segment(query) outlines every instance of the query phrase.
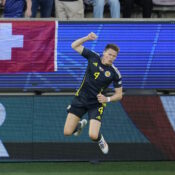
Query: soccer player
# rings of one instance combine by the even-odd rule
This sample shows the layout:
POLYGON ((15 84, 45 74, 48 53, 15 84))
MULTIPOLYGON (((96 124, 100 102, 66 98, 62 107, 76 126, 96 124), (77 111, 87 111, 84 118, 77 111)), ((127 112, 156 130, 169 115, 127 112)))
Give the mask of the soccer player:
POLYGON ((79 135, 84 127, 87 123, 86 119, 81 120, 83 115, 87 112, 90 123, 89 124, 89 137, 94 141, 98 142, 100 148, 104 154, 107 154, 109 149, 108 145, 103 136, 100 132, 101 123, 105 105, 106 103, 116 101, 122 99, 122 84, 121 75, 119 71, 113 64, 113 63, 117 56, 119 49, 115 44, 109 44, 105 47, 102 58, 98 54, 86 48, 82 44, 89 40, 95 40, 97 37, 95 33, 91 32, 86 36, 82 38, 75 40, 72 44, 72 48, 79 53, 84 57, 88 59, 88 64, 84 78, 80 87, 76 93, 71 105, 67 107, 68 113, 64 128, 64 135, 67 136, 74 134, 75 136, 79 135), (113 82, 115 90, 114 94, 110 97, 103 95, 103 91, 113 82))

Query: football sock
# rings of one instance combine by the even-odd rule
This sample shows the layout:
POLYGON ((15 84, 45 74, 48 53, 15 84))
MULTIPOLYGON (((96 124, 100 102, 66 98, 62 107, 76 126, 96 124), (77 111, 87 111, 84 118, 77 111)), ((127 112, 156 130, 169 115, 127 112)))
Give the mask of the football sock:
POLYGON ((96 142, 100 141, 102 136, 100 132, 99 133, 98 138, 94 140, 94 139, 92 140, 96 142))

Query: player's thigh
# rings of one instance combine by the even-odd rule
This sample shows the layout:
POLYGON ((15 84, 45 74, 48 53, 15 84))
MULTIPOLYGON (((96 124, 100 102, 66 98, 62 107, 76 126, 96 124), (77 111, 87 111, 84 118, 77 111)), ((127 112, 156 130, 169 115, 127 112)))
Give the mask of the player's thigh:
POLYGON ((64 129, 64 135, 71 135, 75 129, 77 125, 80 120, 80 117, 79 117, 72 113, 68 113, 65 124, 64 129))
POLYGON ((89 137, 93 140, 99 139, 98 138, 99 134, 101 125, 101 121, 94 119, 90 119, 89 128, 89 137))

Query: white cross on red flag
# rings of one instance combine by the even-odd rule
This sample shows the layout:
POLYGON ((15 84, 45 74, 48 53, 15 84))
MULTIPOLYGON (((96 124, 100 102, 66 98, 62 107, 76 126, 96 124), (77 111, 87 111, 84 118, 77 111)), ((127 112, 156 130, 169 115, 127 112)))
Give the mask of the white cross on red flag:
POLYGON ((55 22, 51 21, 11 21, 13 22, 5 21, 7 22, 1 21, 0 24, 0 73, 11 73, 34 72, 51 72, 56 71, 57 65, 56 66, 55 55, 56 50, 55 47, 55 34, 56 28, 55 22))

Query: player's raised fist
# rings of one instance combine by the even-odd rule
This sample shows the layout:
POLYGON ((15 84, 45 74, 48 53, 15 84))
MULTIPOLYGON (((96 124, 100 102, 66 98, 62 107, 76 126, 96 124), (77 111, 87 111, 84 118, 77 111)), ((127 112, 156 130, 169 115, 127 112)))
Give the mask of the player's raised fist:
POLYGON ((98 36, 94 33, 92 32, 88 34, 88 39, 91 40, 95 40, 97 37, 98 36))

